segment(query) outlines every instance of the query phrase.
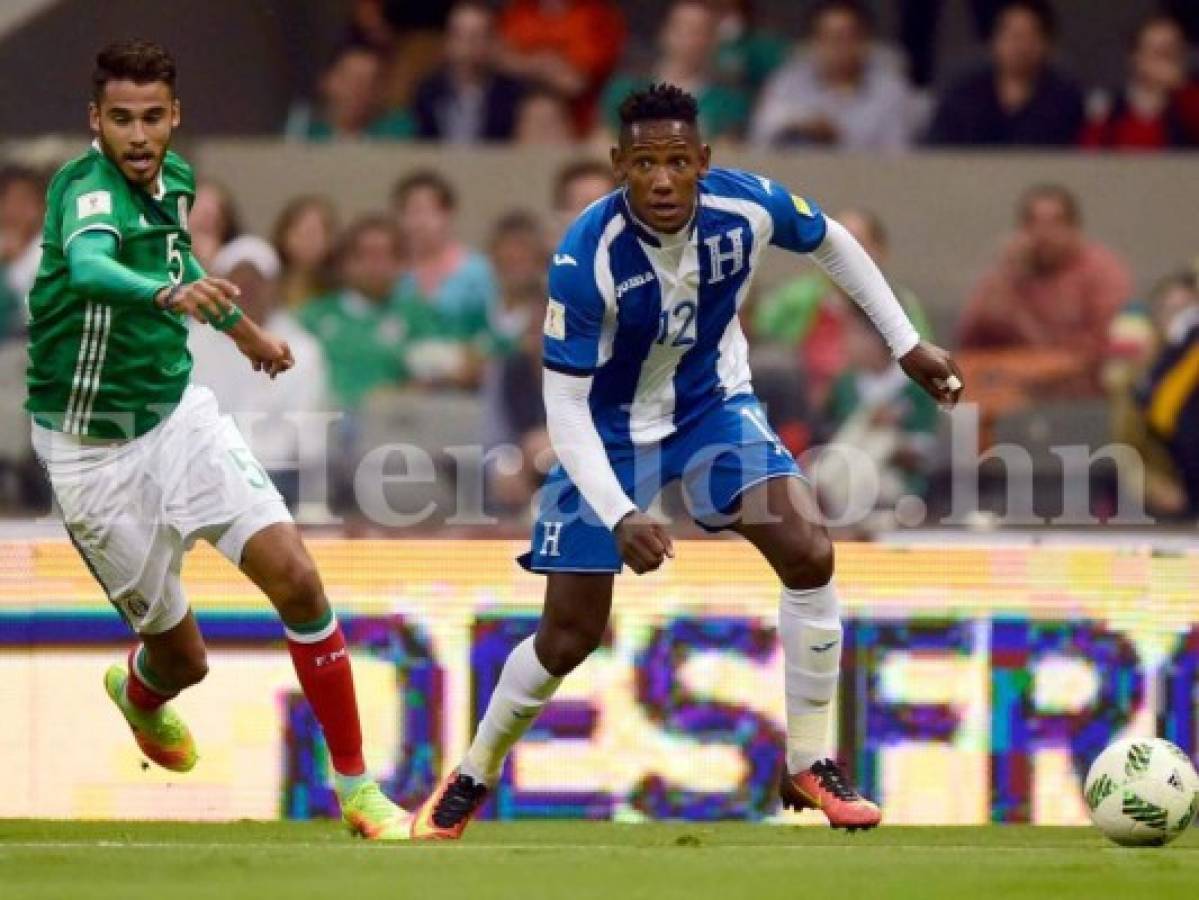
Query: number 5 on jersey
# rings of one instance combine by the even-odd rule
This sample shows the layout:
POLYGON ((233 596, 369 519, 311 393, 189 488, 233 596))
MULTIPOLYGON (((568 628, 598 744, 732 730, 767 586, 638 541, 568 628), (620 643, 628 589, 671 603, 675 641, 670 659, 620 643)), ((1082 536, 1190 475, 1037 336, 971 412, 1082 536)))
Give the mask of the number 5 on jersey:
POLYGON ((168 233, 166 243, 168 276, 174 285, 178 285, 182 282, 184 274, 184 264, 181 252, 177 246, 178 233, 168 233))

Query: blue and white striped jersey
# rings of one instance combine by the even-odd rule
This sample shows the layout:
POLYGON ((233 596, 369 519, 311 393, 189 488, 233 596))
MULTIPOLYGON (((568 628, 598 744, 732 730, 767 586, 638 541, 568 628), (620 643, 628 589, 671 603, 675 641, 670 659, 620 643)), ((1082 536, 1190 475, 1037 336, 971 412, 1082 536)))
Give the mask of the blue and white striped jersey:
POLYGON ((820 208, 764 177, 740 171, 712 168, 700 184, 699 208, 688 233, 667 247, 631 213, 624 191, 617 191, 592 204, 569 229, 551 263, 543 355, 545 367, 569 374, 594 376, 589 403, 598 432, 609 450, 659 441, 696 420, 727 397, 752 392, 746 341, 737 317, 762 251, 769 243, 801 254, 814 250, 823 240, 828 226, 820 208))

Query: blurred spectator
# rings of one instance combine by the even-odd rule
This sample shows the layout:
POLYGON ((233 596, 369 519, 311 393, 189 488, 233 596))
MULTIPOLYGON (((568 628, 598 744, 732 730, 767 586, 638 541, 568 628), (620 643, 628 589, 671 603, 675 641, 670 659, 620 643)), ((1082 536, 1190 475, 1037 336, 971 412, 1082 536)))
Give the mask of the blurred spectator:
POLYGON ((597 160, 584 159, 566 164, 556 174, 552 195, 553 217, 553 242, 557 243, 569 227, 587 206, 616 189, 617 185, 611 164, 597 160))
POLYGON ((575 143, 574 127, 569 106, 561 97, 548 90, 540 88, 527 92, 522 98, 516 113, 515 143, 526 146, 539 145, 543 146, 566 145, 575 143))
POLYGON ((808 20, 806 45, 767 82, 753 118, 751 137, 755 144, 777 146, 808 144, 833 146, 852 151, 900 150, 911 144, 914 107, 908 86, 896 65, 873 45, 873 20, 859 0, 823 0, 815 6, 808 20))
POLYGON ((209 270, 218 252, 222 247, 241 233, 240 218, 233 196, 226 186, 214 180, 202 178, 197 181, 194 203, 188 215, 187 225, 192 241, 192 253, 204 269, 209 270))
MULTIPOLYGON (((937 52, 940 19, 945 5, 943 0, 898 0, 900 39, 907 54, 909 71, 912 81, 917 87, 926 88, 932 83, 936 74, 937 52)), ((991 34, 996 16, 1003 4, 1003 0, 970 0, 969 4, 975 37, 981 41, 991 34)))
POLYGON ((854 304, 845 317, 846 368, 835 380, 824 411, 833 432, 829 444, 854 449, 854 458, 839 450, 819 454, 812 473, 821 498, 835 516, 843 513, 849 505, 853 480, 863 477, 862 454, 869 458, 878 481, 875 511, 893 510, 899 498, 909 494, 922 495, 927 487, 927 473, 937 422, 936 405, 932 398, 906 376, 864 310, 854 304))
MULTIPOLYGON (((820 271, 811 270, 783 284, 764 298, 753 312, 752 330, 757 338, 798 349, 810 408, 817 410, 825 408, 832 382, 848 363, 847 322, 857 305, 820 271)), ((845 209, 833 217, 850 231, 880 267, 885 269, 889 252, 888 237, 884 224, 876 214, 867 210, 845 209)), ((921 301, 913 291, 900 285, 893 285, 897 295, 922 337, 932 339, 931 329, 921 301)))
POLYGON ((755 97, 769 76, 785 61, 790 45, 782 35, 758 27, 753 0, 711 0, 711 5, 718 15, 716 66, 718 75, 748 92, 751 97, 755 97))
MULTIPOLYGON (((1194 303, 1196 295, 1196 280, 1193 272, 1185 271, 1163 279, 1152 290, 1147 303, 1134 299, 1114 318, 1109 333, 1108 357, 1105 361, 1102 376, 1110 405, 1112 441, 1133 447, 1140 455, 1146 471, 1139 499, 1150 514, 1175 519, 1187 510, 1186 495, 1177 470, 1166 447, 1151 435, 1137 393, 1155 361, 1167 343, 1167 333, 1175 315, 1194 303)), ((1138 487, 1134 478, 1123 484, 1123 490, 1132 491, 1138 487)))
POLYGON ((699 107, 699 124, 706 140, 738 135, 743 131, 749 111, 749 100, 739 89, 717 82, 714 73, 718 21, 716 11, 704 0, 675 0, 668 11, 658 36, 658 51, 653 72, 648 76, 630 73, 619 74, 609 82, 602 95, 601 106, 604 122, 613 135, 620 130, 619 108, 628 95, 656 81, 676 85, 696 97, 699 107))
POLYGON ((44 220, 46 182, 36 170, 17 165, 10 165, 0 169, 0 341, 18 334, 24 329, 24 314, 26 298, 36 276, 41 260, 41 237, 44 220))
POLYGON ((623 52, 626 33, 624 17, 613 0, 508 0, 501 13, 500 32, 505 43, 500 66, 516 77, 546 87, 572 101, 577 132, 582 135, 590 131, 594 122, 594 106, 600 90, 623 52))
POLYGON ((498 292, 498 300, 490 310, 490 330, 496 341, 497 355, 503 355, 515 347, 524 336, 535 306, 546 299, 547 270, 550 250, 545 232, 539 221, 528 212, 516 211, 501 217, 493 228, 489 248, 489 254, 498 292))
POLYGON ((957 82, 942 96, 927 137, 930 144, 989 146, 1016 145, 1065 145, 1077 142, 1084 120, 1083 96, 1078 84, 1051 65, 1050 58, 1056 31, 1056 19, 1047 0, 1006 0, 997 18, 990 42, 990 62, 957 82))
POLYGON ((211 264, 211 273, 231 280, 241 291, 238 304, 249 318, 289 344, 295 359, 295 368, 274 380, 255 375, 230 337, 210 327, 193 324, 188 344, 193 358, 193 381, 211 388, 223 413, 245 417, 241 424, 255 454, 293 510, 298 502, 301 471, 318 475, 326 460, 322 434, 300 436, 305 429, 324 429, 327 423, 317 418, 328 411, 326 362, 320 346, 290 313, 280 307, 278 289, 281 263, 270 243, 257 236, 243 235, 224 245, 211 264))
POLYGON ((410 0, 353 0, 350 10, 350 43, 371 48, 385 61, 383 92, 387 108, 400 109, 410 106, 416 87, 441 61, 444 31, 452 0, 422 0, 418 3, 410 0))
POLYGON ((402 297, 424 304, 435 313, 441 345, 428 341, 422 349, 419 368, 426 379, 462 388, 475 388, 480 381, 483 346, 487 342, 490 311, 496 300, 495 282, 487 258, 466 246, 455 233, 457 198, 450 184, 433 170, 410 174, 397 183, 392 193, 392 209, 410 262, 397 287, 402 297))
POLYGON ((351 46, 342 50, 321 78, 319 90, 321 99, 318 109, 313 110, 305 106, 295 109, 289 117, 286 132, 289 137, 318 141, 343 138, 392 139, 412 137, 415 129, 410 117, 405 111, 388 109, 383 88, 386 60, 378 52, 362 46, 351 46))
POLYGON ((416 92, 414 107, 418 136, 423 139, 466 143, 510 140, 514 131, 517 106, 523 89, 520 82, 496 70, 497 39, 494 26, 494 13, 483 2, 459 2, 450 13, 445 40, 445 63, 421 83, 416 92))
POLYGON ((549 446, 541 394, 541 335, 546 303, 546 275, 549 249, 544 231, 536 219, 527 213, 515 212, 501 218, 494 228, 490 246, 492 263, 500 291, 500 300, 495 309, 492 328, 497 337, 498 356, 488 369, 485 390, 488 445, 509 444, 520 448, 522 463, 517 473, 504 466, 493 467, 489 475, 489 488, 492 498, 502 509, 513 511, 527 507, 542 477, 536 463, 549 446))
POLYGON ((333 284, 331 266, 333 253, 337 237, 337 216, 332 204, 325 196, 303 195, 292 199, 283 210, 276 221, 272 234, 272 243, 282 262, 280 297, 287 308, 297 308, 316 296, 331 291, 333 284))
POLYGON ((1140 387, 1139 396, 1150 432, 1165 445, 1181 478, 1186 498, 1186 512, 1193 517, 1199 514, 1199 293, 1194 276, 1189 274, 1166 281, 1155 292, 1155 317, 1162 328, 1165 339, 1163 348, 1140 387))
POLYGON ((400 268, 400 241, 390 217, 367 216, 352 223, 340 240, 336 256, 339 289, 311 302, 297 312, 302 325, 321 343, 329 368, 329 383, 333 401, 341 410, 357 410, 368 393, 379 387, 404 385, 413 379, 407 356, 413 343, 434 330, 428 311, 418 304, 404 303, 396 297, 393 290, 400 268))
POLYGON ((1044 185, 1029 189, 1019 202, 1017 228, 995 267, 981 278, 965 310, 960 325, 961 348, 1042 348, 1068 355, 1078 367, 1080 378, 1053 386, 1059 394, 1082 396, 1095 395, 1112 319, 1131 295, 1131 276, 1125 266, 1109 249, 1085 237, 1077 200, 1064 186, 1044 185))
POLYGON ((1082 144, 1089 147, 1134 150, 1146 150, 1196 145, 1199 141, 1199 84, 1189 76, 1190 49, 1182 27, 1174 17, 1158 14, 1144 21, 1135 33, 1130 54, 1128 83, 1114 97, 1101 93, 1094 98, 1090 120, 1083 133, 1082 144))

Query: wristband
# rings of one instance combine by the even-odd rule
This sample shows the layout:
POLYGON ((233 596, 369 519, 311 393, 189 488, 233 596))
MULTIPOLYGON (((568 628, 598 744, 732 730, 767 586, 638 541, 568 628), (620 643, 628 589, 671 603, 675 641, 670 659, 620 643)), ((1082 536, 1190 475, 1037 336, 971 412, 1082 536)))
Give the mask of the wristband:
POLYGON ((243 311, 234 304, 228 312, 221 317, 215 320, 209 319, 209 323, 217 330, 223 332, 228 332, 238 324, 244 316, 243 311))
POLYGON ((161 302, 155 301, 155 303, 162 311, 174 312, 174 307, 177 301, 178 296, 183 287, 183 284, 172 284, 169 288, 165 297, 161 302))

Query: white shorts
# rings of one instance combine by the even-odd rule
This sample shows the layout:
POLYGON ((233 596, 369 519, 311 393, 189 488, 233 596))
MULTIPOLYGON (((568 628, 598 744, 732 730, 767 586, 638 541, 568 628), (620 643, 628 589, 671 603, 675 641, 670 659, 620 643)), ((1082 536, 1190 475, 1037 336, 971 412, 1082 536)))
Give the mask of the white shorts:
POLYGON ((33 424, 32 446, 46 471, 73 542, 110 599, 138 633, 155 634, 171 629, 183 619, 189 607, 180 580, 183 553, 202 537, 238 566, 248 538, 269 525, 292 520, 289 510, 229 416, 222 416, 209 388, 189 385, 175 411, 155 428, 134 440, 112 445, 87 444, 74 437, 33 424))

